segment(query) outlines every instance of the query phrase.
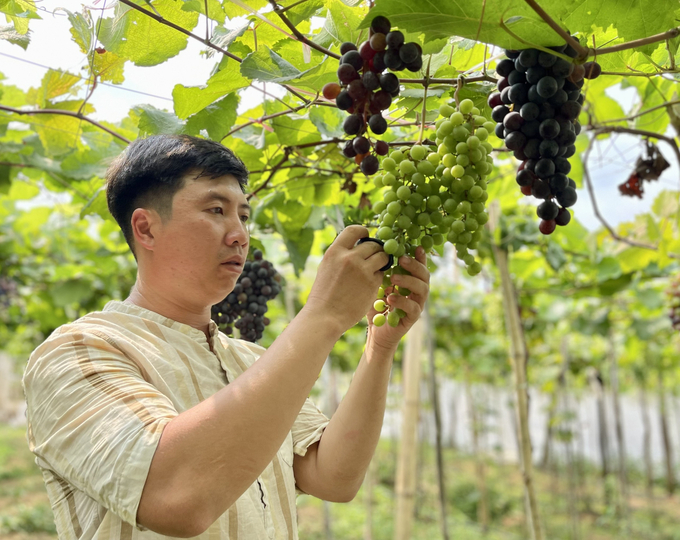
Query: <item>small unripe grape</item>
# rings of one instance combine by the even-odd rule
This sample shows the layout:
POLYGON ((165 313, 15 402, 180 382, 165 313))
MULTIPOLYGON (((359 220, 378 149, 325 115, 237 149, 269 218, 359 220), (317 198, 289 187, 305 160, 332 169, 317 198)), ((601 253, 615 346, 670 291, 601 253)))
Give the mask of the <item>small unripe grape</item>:
POLYGON ((416 215, 417 211, 415 207, 411 205, 407 204, 402 210, 402 213, 412 219, 414 219, 416 215))
POLYGON ((398 242, 394 239, 392 238, 393 239, 388 239, 385 243, 383 247, 385 253, 390 254, 394 254, 396 253, 399 246, 398 242))
POLYGON ((374 206, 373 204, 373 209, 376 214, 380 214, 381 213, 386 209, 387 203, 385 203, 383 199, 382 201, 378 201, 374 206))
POLYGON ((456 178, 461 178, 463 177, 465 173, 465 169, 463 165, 462 164, 458 164, 453 167, 452 166, 451 172, 452 176, 456 178))
POLYGON ((462 113, 460 112, 454 112, 450 117, 449 119, 454 126, 454 127, 462 125, 465 121, 465 119, 462 113))
POLYGON ((473 150, 479 148, 481 143, 480 139, 477 136, 473 135, 467 139, 467 144, 470 150, 473 150))
POLYGON ((426 159, 434 166, 436 167, 440 165, 441 161, 441 157, 438 153, 434 152, 432 152, 428 154, 426 159))
POLYGON ((377 234, 378 238, 384 241, 387 240, 392 239, 394 238, 394 234, 391 228, 391 227, 386 226, 379 228, 377 234))
POLYGON ((485 141, 488 137, 488 132, 485 128, 481 127, 475 131, 475 136, 481 141, 485 141))
POLYGON ((396 259, 397 257, 397 259, 405 254, 406 250, 405 245, 403 244, 398 244, 398 246, 396 252, 393 254, 396 259))
POLYGON ((388 157, 382 160, 382 166, 385 171, 392 171, 396 169, 396 162, 391 158, 388 157))
MULTIPOLYGON (((459 111, 463 114, 470 114, 473 110, 474 106, 474 102, 469 99, 465 99, 460 102, 459 111)), ((479 114, 479 111, 477 111, 477 114, 479 114)))
POLYGON ((469 154, 461 154, 456 157, 456 162, 464 168, 470 165, 470 159, 469 154))
MULTIPOLYGON (((471 203, 467 201, 463 201, 459 204, 458 211, 464 214, 466 214, 471 212, 471 203)), ((388 212, 389 210, 389 204, 388 206, 388 212)))
POLYGON ((422 161, 418 163, 417 168, 418 172, 419 172, 427 176, 431 176, 433 175, 435 171, 435 167, 434 166, 431 162, 427 161, 422 161))
POLYGON ((471 265, 475 262, 475 258, 473 254, 468 253, 462 259, 467 266, 471 265))
POLYGON ((383 193, 383 199, 388 205, 392 202, 397 201, 397 196, 395 192, 391 190, 388 190, 383 193))
POLYGON ((468 231, 472 232, 476 231, 479 227, 479 226, 476 220, 472 218, 468 217, 465 222, 465 229, 468 231))
POLYGON ((395 202, 390 202, 387 207, 387 211, 391 214, 395 215, 395 216, 400 214, 402 209, 402 204, 397 201, 393 201, 395 202))
POLYGON ((421 245, 426 252, 428 252, 432 249, 434 245, 434 241, 432 237, 428 235, 425 235, 421 240, 421 245))
POLYGON ((471 200, 476 200, 480 198, 482 196, 483 190, 480 186, 476 185, 469 190, 469 191, 468 195, 471 200))
POLYGON ((483 225, 487 223, 489 219, 489 215, 485 212, 483 212, 475 214, 475 217, 479 225, 483 225))
POLYGON ((396 164, 400 163, 404 158, 404 156, 402 152, 398 150, 396 150, 391 153, 390 152, 389 158, 393 160, 396 164))
POLYGON ((444 244, 445 240, 444 236, 440 233, 437 233, 432 235, 433 240, 435 245, 439 246, 444 244))
POLYGON ((465 223, 461 221, 455 221, 451 226, 451 231, 455 232, 457 234, 464 232, 465 228, 465 223))
POLYGON ((420 226, 416 223, 411 223, 413 224, 407 228, 406 233, 410 238, 414 240, 419 238, 421 234, 421 230, 420 226))
POLYGON ((385 296, 385 291, 383 287, 382 286, 378 288, 377 298, 379 299, 383 299, 385 296))
POLYGON ((404 160, 399 163, 399 169, 401 173, 405 175, 407 174, 411 174, 415 172, 416 172, 416 168, 413 162, 409 160, 404 160))
POLYGON ((398 217, 396 222, 398 227, 402 229, 406 229, 410 226, 412 222, 410 218, 407 216, 402 214, 398 217))
POLYGON ((460 234, 458 238, 458 242, 464 245, 465 245, 469 244, 472 240, 472 234, 469 232, 464 232, 460 234))
POLYGON ((429 224, 430 222, 430 214, 426 212, 424 212, 417 215, 416 222, 419 226, 423 226, 423 227, 429 224))
POLYGON ((396 221, 396 216, 392 214, 386 212, 382 219, 381 225, 387 227, 391 228, 394 224, 396 221))
POLYGON ((472 188, 475 184, 474 178, 470 175, 469 174, 465 174, 461 179, 461 184, 463 188, 463 190, 468 190, 472 188))
POLYGON ((385 310, 386 309, 386 305, 384 301, 380 299, 379 299, 375 301, 373 306, 376 311, 381 312, 385 310))
POLYGON ((397 327, 399 324, 400 318, 396 311, 393 311, 388 314, 387 319, 389 326, 393 327, 397 327))
POLYGON ((468 275, 472 276, 476 275, 480 273, 482 268, 480 263, 478 262, 474 262, 474 263, 470 265, 467 269, 468 275))
POLYGON ((442 104, 439 109, 439 112, 441 116, 448 117, 455 112, 454 108, 452 107, 448 104, 442 104))
POLYGON ((456 199, 452 198, 451 198, 444 202, 443 207, 446 212, 450 214, 454 212, 457 208, 459 203, 456 199))
POLYGON ((431 213, 430 218, 431 222, 435 225, 439 225, 443 222, 443 217, 441 213, 436 211, 431 213))
POLYGON ((424 147, 419 145, 414 145, 411 149, 410 154, 412 159, 419 161, 425 158, 427 151, 428 150, 424 147))
POLYGON ((431 211, 437 210, 441 204, 441 198, 437 195, 433 195, 429 197, 428 198, 426 204, 427 209, 431 211))
POLYGON ((411 191, 409 187, 403 185, 398 188, 397 193, 397 197, 401 200, 405 201, 410 197, 411 193, 411 191))
POLYGON ((386 319, 385 315, 381 313, 376 313, 378 314, 375 314, 372 320, 373 325, 377 327, 380 327, 384 325, 386 321, 386 319))
POLYGON ((418 193, 411 193, 411 194, 408 200, 408 204, 413 207, 418 208, 422 205, 424 199, 422 195, 418 193))

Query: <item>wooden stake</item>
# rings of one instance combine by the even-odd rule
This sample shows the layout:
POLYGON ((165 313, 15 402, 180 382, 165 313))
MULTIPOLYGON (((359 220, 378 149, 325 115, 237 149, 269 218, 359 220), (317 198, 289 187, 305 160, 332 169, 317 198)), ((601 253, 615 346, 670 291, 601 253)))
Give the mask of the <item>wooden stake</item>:
POLYGON ((406 338, 406 345, 402 367, 403 380, 402 426, 397 467, 396 486, 395 484, 396 500, 395 527, 394 540, 411 540, 414 515, 417 460, 417 437, 419 402, 420 363, 422 351, 425 320, 422 316, 410 330, 406 338))

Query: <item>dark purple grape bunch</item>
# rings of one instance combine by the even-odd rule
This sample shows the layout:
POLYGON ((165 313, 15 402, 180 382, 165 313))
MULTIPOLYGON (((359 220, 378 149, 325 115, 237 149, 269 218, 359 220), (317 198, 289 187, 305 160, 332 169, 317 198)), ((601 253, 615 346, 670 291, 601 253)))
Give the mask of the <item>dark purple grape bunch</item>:
POLYGON ((343 129, 353 139, 347 140, 343 149, 343 154, 360 165, 362 172, 369 176, 375 174, 379 168, 378 156, 385 156, 390 148, 386 142, 379 140, 372 141, 368 134, 368 128, 373 135, 381 135, 386 132, 388 125, 382 113, 391 107, 393 98, 398 96, 400 91, 399 78, 392 73, 384 73, 386 69, 397 71, 405 70, 418 71, 422 66, 422 49, 418 43, 404 43, 404 34, 397 30, 391 31, 391 24, 385 16, 376 16, 371 23, 368 40, 362 43, 359 48, 352 42, 343 42, 340 48, 341 58, 337 73, 340 83, 327 83, 321 91, 326 99, 334 99, 339 109, 347 111, 349 115, 344 122, 343 129))
POLYGON ((243 271, 231 293, 221 302, 212 306, 211 317, 225 334, 232 335, 235 327, 239 330, 241 339, 254 342, 262 338, 265 327, 269 325, 270 321, 265 315, 268 309, 267 302, 275 298, 280 292, 281 275, 277 272, 271 262, 264 260, 262 250, 253 250, 253 259, 245 262, 243 271))
MULTIPOLYGON (((582 128, 578 120, 584 100, 581 90, 586 76, 594 78, 600 74, 599 66, 591 65, 589 71, 582 65, 578 65, 550 53, 533 49, 505 51, 507 57, 497 64, 496 72, 502 77, 498 84, 498 92, 490 95, 488 102, 492 110, 492 118, 497 124, 495 133, 522 163, 518 169, 516 180, 524 195, 531 195, 544 201, 537 207, 537 214, 541 221, 538 229, 544 234, 551 234, 557 225, 566 226, 572 218, 568 209, 577 202, 576 184, 568 175, 571 170, 571 165, 568 159, 576 153, 575 141, 582 128)), ((550 48, 575 59, 577 53, 570 45, 565 45, 550 48)))

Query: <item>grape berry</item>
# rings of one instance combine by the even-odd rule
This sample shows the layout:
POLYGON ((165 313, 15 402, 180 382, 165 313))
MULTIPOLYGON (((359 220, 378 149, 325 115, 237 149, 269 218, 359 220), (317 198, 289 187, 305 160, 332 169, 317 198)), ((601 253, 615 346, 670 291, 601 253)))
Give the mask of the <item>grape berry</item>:
POLYGON ((280 286, 281 276, 269 261, 264 260, 261 250, 253 250, 253 261, 247 261, 244 265, 243 271, 231 293, 221 302, 212 306, 211 313, 212 318, 224 333, 231 335, 234 328, 239 329, 241 338, 251 342, 261 339, 265 327, 271 322, 265 315, 267 311, 267 302, 275 298, 280 292, 280 286))
POLYGON ((388 125, 382 113, 390 107, 393 98, 399 95, 400 90, 398 77, 392 73, 383 73, 387 69, 398 71, 405 69, 418 72, 422 66, 422 49, 416 42, 404 43, 404 34, 397 30, 391 31, 391 23, 385 16, 376 16, 371 23, 369 39, 357 47, 354 43, 346 42, 341 44, 340 51, 342 55, 337 73, 339 83, 327 83, 321 91, 326 99, 335 100, 337 107, 349 113, 343 124, 345 134, 356 137, 346 143, 342 152, 347 158, 353 158, 367 176, 375 174, 379 168, 379 162, 376 155, 387 155, 387 144, 382 141, 371 142, 367 134, 368 129, 375 135, 383 135, 387 130, 388 125), (361 138, 359 149, 355 142, 361 138))

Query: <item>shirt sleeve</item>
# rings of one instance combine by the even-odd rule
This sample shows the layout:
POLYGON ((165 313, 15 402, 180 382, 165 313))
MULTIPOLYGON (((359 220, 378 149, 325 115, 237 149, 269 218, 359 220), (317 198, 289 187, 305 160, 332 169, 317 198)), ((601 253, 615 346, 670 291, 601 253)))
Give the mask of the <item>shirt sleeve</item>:
MULTIPOLYGON (((314 403, 310 398, 307 398, 304 403, 291 429, 293 448, 294 453, 304 457, 309 447, 320 440, 324 430, 328 424, 329 420, 314 403)), ((238 348, 242 351, 248 365, 251 365, 267 350, 259 345, 242 340, 232 340, 238 344, 238 348)))
POLYGON ((151 462, 164 428, 178 413, 170 400, 144 379, 139 367, 108 341, 105 335, 93 331, 85 333, 62 333, 52 337, 35 351, 29 360, 23 379, 27 407, 29 447, 43 465, 126 522, 144 531, 136 522, 136 514, 151 462))

